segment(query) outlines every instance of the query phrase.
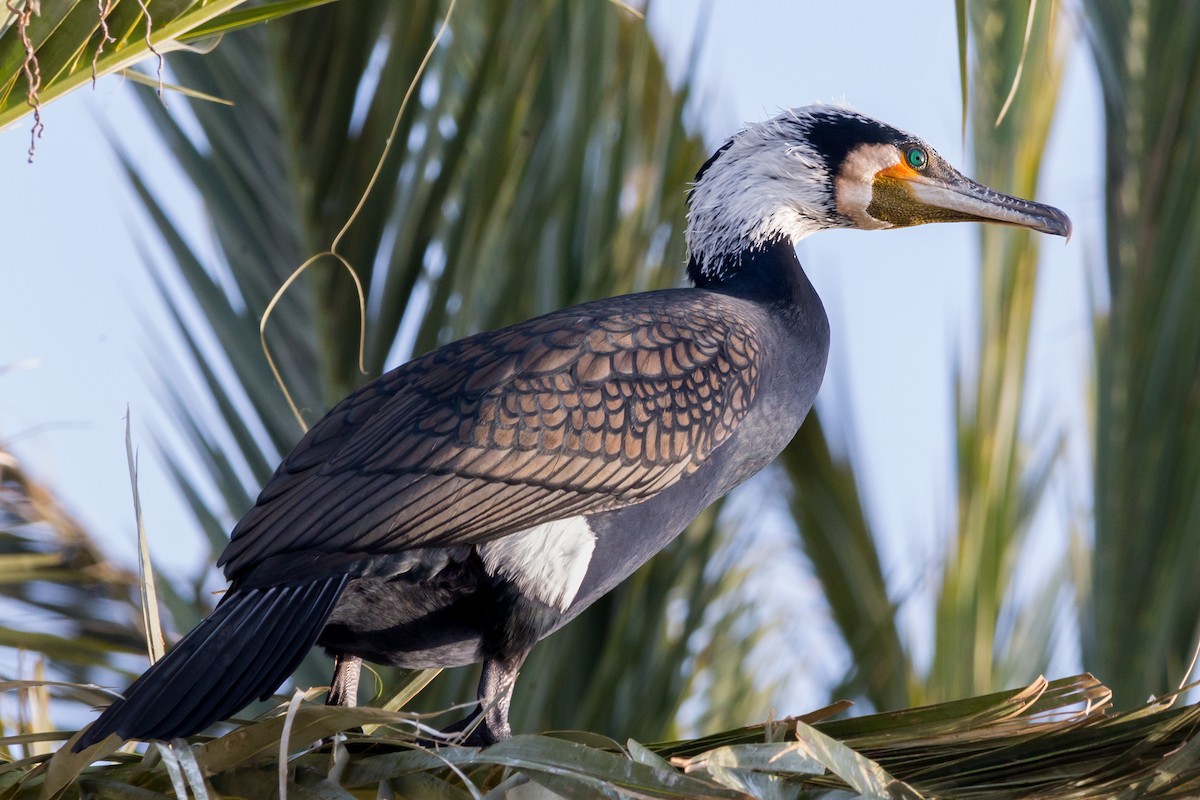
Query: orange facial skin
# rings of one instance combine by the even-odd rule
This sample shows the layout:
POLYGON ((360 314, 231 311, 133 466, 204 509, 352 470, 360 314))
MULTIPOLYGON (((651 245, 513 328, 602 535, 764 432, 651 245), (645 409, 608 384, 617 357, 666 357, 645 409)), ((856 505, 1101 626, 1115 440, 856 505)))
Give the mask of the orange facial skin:
POLYGON ((909 166, 903 161, 899 162, 876 173, 876 178, 884 177, 905 180, 912 180, 920 174, 916 170, 909 166))

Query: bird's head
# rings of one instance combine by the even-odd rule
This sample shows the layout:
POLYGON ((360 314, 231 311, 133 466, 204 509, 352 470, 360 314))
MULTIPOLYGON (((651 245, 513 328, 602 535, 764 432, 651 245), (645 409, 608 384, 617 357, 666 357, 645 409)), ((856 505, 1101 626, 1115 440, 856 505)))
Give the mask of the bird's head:
POLYGON ((935 222, 982 221, 1013 225, 1067 237, 1072 229, 1068 217, 1056 208, 1006 195, 966 178, 920 139, 841 106, 816 105, 789 110, 764 122, 752 125, 727 140, 700 170, 690 192, 688 221, 689 275, 697 285, 717 284, 737 269, 743 255, 780 238, 794 242, 818 230, 834 228, 885 229, 935 222))

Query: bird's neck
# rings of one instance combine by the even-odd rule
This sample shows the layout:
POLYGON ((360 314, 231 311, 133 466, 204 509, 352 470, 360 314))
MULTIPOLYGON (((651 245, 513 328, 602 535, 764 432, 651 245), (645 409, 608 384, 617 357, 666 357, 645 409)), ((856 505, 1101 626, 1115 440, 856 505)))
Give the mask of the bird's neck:
POLYGON ((703 208, 690 211, 687 241, 689 250, 688 275, 695 286, 713 286, 727 281, 750 268, 750 263, 761 255, 773 256, 793 249, 794 243, 830 225, 793 207, 780 204, 749 215, 727 214, 709 220, 703 208))
POLYGON ((710 254, 707 260, 700 260, 695 253, 690 255, 688 267, 689 280, 697 287, 754 299, 769 305, 794 306, 810 302, 816 295, 797 257, 790 237, 780 235, 768 238, 757 244, 720 255, 710 254))

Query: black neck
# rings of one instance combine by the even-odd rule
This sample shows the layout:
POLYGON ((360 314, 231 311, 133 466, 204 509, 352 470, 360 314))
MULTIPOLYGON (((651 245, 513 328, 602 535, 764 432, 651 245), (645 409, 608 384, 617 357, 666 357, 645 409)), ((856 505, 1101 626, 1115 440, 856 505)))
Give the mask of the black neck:
POLYGON ((694 255, 688 263, 688 277, 696 287, 745 297, 767 303, 788 305, 802 303, 816 295, 798 259, 791 241, 784 237, 774 237, 761 244, 725 256, 714 263, 708 262, 702 268, 694 255))

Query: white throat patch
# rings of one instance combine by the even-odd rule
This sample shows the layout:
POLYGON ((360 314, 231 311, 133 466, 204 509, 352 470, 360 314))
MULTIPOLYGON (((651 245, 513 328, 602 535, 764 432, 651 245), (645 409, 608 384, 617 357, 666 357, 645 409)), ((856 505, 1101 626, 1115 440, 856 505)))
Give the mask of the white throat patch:
POLYGON ((586 574, 595 545, 595 536, 585 516, 579 516, 544 524, 479 545, 478 551, 488 573, 502 576, 513 582, 519 591, 548 605, 565 611, 574 599, 586 574))
POLYGON ((869 144, 860 146, 847 154, 835 179, 835 199, 837 211, 853 222, 856 227, 867 230, 893 227, 891 223, 877 219, 869 214, 867 210, 873 199, 873 182, 877 173, 899 163, 899 154, 894 146, 886 144, 869 144))

